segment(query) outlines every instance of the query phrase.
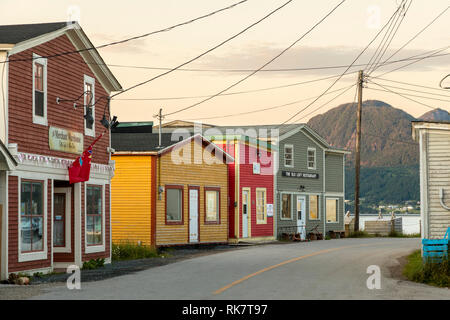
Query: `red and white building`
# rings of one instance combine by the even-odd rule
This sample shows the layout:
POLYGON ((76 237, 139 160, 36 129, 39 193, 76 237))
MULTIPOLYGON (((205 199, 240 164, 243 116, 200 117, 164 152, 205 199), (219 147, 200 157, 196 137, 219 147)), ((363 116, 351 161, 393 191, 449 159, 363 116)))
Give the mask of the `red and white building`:
POLYGON ((5 279, 10 273, 21 272, 30 273, 45 272, 75 264, 81 266, 83 262, 96 258, 105 258, 106 262, 111 262, 110 201, 110 181, 114 172, 114 166, 110 159, 110 133, 100 122, 104 115, 110 119, 108 100, 110 93, 123 89, 94 48, 89 39, 77 23, 56 23, 0 26, 0 204, 1 208, 0 249, 0 278, 5 279), (68 167, 103 131, 103 137, 94 145, 90 181, 69 184, 68 167), (90 111, 94 121, 90 122, 84 118, 90 111))

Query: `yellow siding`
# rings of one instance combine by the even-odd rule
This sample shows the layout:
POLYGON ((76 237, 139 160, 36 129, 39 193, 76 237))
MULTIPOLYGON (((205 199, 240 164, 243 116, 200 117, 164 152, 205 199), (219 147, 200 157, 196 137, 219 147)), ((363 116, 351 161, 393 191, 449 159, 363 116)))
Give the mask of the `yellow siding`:
POLYGON ((128 241, 135 242, 140 241, 146 245, 150 245, 151 237, 151 156, 145 155, 134 155, 130 156, 122 155, 113 155, 111 159, 115 161, 116 171, 111 183, 111 200, 112 240, 115 244, 120 241, 128 241))
MULTIPOLYGON (((199 229, 199 242, 203 243, 210 242, 227 242, 228 238, 228 176, 227 165, 223 162, 211 164, 206 164, 203 160, 201 164, 194 164, 194 151, 196 156, 200 158, 205 149, 195 142, 191 142, 190 147, 192 164, 177 164, 172 161, 172 154, 178 154, 178 151, 170 152, 163 155, 156 161, 158 166, 160 162, 160 180, 159 184, 163 186, 167 184, 183 185, 184 203, 184 225, 166 225, 165 220, 165 191, 161 195, 161 200, 157 200, 156 209, 157 214, 156 229, 156 245, 185 244, 189 242, 188 235, 189 230, 188 185, 200 186, 199 199, 200 208, 199 213, 200 218, 199 229), (220 187, 220 224, 204 224, 205 212, 205 200, 204 187, 220 187), (196 144, 195 148, 192 146, 196 144)), ((209 155, 207 151, 205 153, 209 155)))

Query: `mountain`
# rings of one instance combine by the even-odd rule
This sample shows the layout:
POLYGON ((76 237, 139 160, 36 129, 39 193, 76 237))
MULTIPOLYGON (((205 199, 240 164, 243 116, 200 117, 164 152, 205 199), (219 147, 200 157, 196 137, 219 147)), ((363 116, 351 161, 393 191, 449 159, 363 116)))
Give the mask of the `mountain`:
MULTIPOLYGON (((363 102, 362 109, 362 123, 361 130, 362 134, 361 145, 361 167, 389 167, 418 165, 419 153, 418 144, 413 141, 411 137, 411 121, 416 119, 411 115, 400 109, 395 108, 384 102, 377 100, 368 100, 363 102)), ((356 135, 356 104, 350 103, 346 103, 332 109, 323 114, 311 118, 308 125, 326 139, 331 145, 353 151, 355 147, 356 135)), ((347 164, 352 166, 354 161, 354 153, 347 156, 347 164)))
POLYGON ((432 110, 424 114, 418 118, 419 120, 430 121, 443 121, 450 122, 450 114, 445 110, 443 110, 439 108, 432 110))

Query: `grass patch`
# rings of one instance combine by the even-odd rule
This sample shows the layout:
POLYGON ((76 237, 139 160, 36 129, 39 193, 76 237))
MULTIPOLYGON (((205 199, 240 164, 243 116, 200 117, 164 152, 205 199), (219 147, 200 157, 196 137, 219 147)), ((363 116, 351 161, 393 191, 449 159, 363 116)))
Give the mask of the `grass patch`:
POLYGON ((122 242, 120 243, 112 244, 112 261, 130 260, 139 259, 152 258, 159 257, 160 255, 157 249, 151 246, 139 245, 135 243, 127 242, 122 242))
POLYGON ((365 231, 364 230, 360 230, 358 231, 354 231, 349 234, 348 238, 366 238, 373 237, 375 236, 371 235, 365 231))
POLYGON ((440 263, 434 263, 427 261, 424 262, 421 256, 421 250, 416 250, 408 256, 407 261, 408 261, 403 270, 403 273, 409 280, 436 286, 441 287, 450 287, 450 265, 448 259, 440 263))
POLYGON ((393 231, 389 233, 388 237, 406 238, 419 238, 421 237, 420 233, 408 234, 404 234, 400 232, 394 231, 393 231))

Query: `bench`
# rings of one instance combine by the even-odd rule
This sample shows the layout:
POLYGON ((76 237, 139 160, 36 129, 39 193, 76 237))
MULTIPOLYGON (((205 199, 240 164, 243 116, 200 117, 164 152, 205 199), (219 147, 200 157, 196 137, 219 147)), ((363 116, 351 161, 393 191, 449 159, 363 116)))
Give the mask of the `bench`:
POLYGON ((446 232, 443 239, 422 239, 423 249, 423 258, 431 262, 442 262, 444 258, 448 260, 448 246, 449 242, 450 226, 446 232))

